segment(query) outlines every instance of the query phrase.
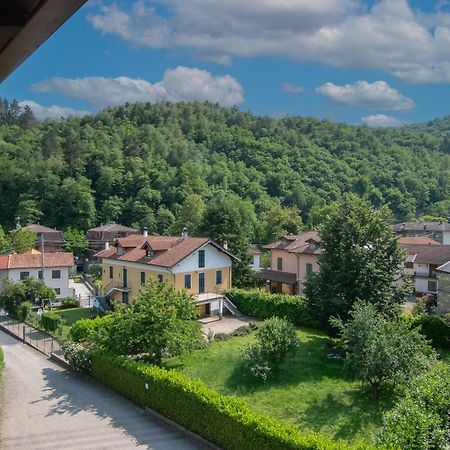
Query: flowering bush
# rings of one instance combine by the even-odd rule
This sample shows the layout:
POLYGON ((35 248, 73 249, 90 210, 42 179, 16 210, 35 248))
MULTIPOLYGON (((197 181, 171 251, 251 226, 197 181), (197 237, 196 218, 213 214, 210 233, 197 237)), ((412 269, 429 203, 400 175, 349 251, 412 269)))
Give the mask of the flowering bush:
POLYGON ((90 372, 91 368, 91 353, 89 349, 85 347, 78 343, 68 341, 63 346, 64 357, 72 368, 79 372, 90 372))

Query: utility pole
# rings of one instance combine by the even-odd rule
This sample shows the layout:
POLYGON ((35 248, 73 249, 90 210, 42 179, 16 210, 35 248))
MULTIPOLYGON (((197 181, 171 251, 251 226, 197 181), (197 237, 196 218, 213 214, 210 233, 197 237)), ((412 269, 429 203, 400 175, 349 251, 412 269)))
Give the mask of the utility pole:
POLYGON ((45 285, 45 270, 44 251, 44 237, 42 233, 41 234, 40 238, 41 244, 41 255, 42 273, 42 280, 44 283, 45 285))

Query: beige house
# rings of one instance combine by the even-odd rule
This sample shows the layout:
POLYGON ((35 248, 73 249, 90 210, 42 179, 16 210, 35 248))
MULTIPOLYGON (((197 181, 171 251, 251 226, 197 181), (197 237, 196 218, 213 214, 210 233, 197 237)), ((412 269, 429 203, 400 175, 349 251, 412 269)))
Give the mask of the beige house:
POLYGON ((136 229, 118 224, 110 223, 112 224, 101 225, 101 226, 89 229, 86 234, 86 238, 88 242, 89 249, 95 252, 100 251, 105 248, 105 244, 108 243, 110 245, 114 244, 115 240, 119 238, 123 238, 132 235, 138 235, 141 233, 136 229))
POLYGON ((303 294, 303 284, 305 279, 311 274, 319 270, 318 259, 321 252, 320 242, 320 238, 317 232, 313 230, 297 235, 293 235, 285 236, 279 240, 263 247, 271 251, 271 265, 270 269, 262 269, 259 275, 261 279, 267 280, 269 292, 292 294, 303 294))
POLYGON ((184 289, 196 297, 201 315, 222 315, 224 302, 223 292, 232 286, 232 262, 237 258, 225 248, 212 240, 204 237, 189 237, 186 232, 181 236, 149 236, 144 231, 144 235, 134 235, 117 239, 115 244, 94 255, 102 259, 103 277, 103 294, 115 302, 128 303, 138 294, 141 288, 148 280, 172 283, 178 291, 184 289))

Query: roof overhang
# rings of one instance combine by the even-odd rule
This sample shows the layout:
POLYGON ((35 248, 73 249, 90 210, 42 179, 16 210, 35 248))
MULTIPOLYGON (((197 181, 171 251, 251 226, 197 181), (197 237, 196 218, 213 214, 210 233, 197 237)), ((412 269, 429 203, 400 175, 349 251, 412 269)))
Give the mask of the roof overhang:
POLYGON ((0 2, 0 83, 9 75, 43 43, 88 0, 11 0, 0 2))

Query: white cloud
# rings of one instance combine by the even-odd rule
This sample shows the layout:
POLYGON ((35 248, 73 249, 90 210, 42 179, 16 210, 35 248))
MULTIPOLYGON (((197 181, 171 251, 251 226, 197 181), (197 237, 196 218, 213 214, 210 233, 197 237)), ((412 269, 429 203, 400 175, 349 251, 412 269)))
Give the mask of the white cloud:
POLYGON ((88 19, 94 28, 106 34, 116 35, 133 44, 157 48, 183 47, 192 49, 202 57, 229 65, 232 57, 244 57, 281 56, 303 61, 315 62, 343 68, 358 68, 382 70, 402 79, 414 82, 450 82, 450 14, 440 10, 431 13, 412 9, 407 0, 381 0, 370 8, 359 0, 246 0, 161 0, 157 2, 137 1, 129 8, 123 9, 115 3, 101 6, 97 11, 88 15, 88 19), (162 15, 160 7, 166 12, 162 15))
POLYGON ((303 93, 305 90, 302 86, 296 85, 289 83, 286 82, 282 84, 282 90, 287 93, 292 94, 296 94, 303 93))
POLYGON ((180 66, 174 69, 165 70, 162 81, 154 83, 141 79, 135 79, 123 76, 115 78, 96 77, 76 78, 70 78, 54 77, 32 85, 31 89, 36 92, 58 92, 70 97, 86 100, 96 107, 101 107, 122 104, 126 102, 150 102, 169 101, 173 102, 199 100, 204 101, 216 102, 224 106, 230 106, 242 103, 244 99, 243 88, 237 80, 229 75, 215 76, 208 72, 197 68, 189 68, 180 66))
POLYGON ((62 117, 68 118, 69 117, 73 117, 82 116, 90 113, 89 111, 73 109, 73 108, 54 105, 46 107, 38 103, 31 100, 24 100, 19 102, 19 106, 23 107, 27 105, 31 108, 36 117, 39 119, 51 118, 52 119, 59 119, 62 117))
POLYGON ((367 125, 370 127, 398 127, 406 124, 405 122, 394 117, 382 114, 375 114, 377 115, 372 115, 361 118, 362 123, 367 125))
POLYGON ((335 103, 350 106, 366 107, 375 110, 404 111, 412 109, 415 105, 413 100, 403 95, 383 81, 378 81, 371 83, 364 81, 358 81, 352 84, 347 84, 343 86, 337 85, 330 82, 324 84, 315 90, 319 93, 327 96, 335 103))

